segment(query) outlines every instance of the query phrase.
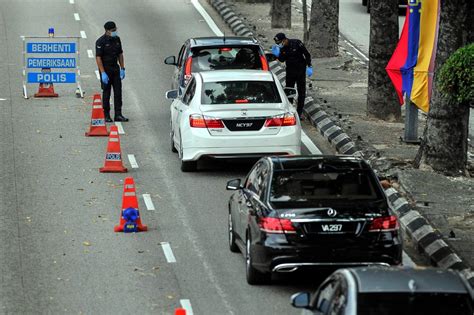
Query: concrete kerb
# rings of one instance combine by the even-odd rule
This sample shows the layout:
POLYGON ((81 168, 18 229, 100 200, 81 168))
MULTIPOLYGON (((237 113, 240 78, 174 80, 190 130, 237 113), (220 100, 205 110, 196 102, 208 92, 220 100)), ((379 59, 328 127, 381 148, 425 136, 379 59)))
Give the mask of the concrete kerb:
MULTIPOLYGON (((474 287, 474 274, 468 265, 461 259, 432 227, 424 217, 410 205, 408 201, 400 195, 398 191, 393 188, 390 188, 385 191, 390 205, 399 217, 402 229, 411 237, 420 251, 430 258, 433 264, 442 268, 451 268, 457 270, 465 277, 472 287, 474 287)), ((312 97, 307 97, 303 111, 306 116, 319 131, 324 138, 341 154, 349 154, 357 156, 363 156, 362 152, 357 150, 355 144, 347 134, 329 118, 330 116, 316 104, 312 97)), ((237 35, 239 33, 234 30, 240 30, 244 27, 248 29, 241 19, 234 19, 237 14, 224 3, 223 0, 208 0, 214 8, 218 11, 222 18, 224 18, 221 12, 225 11, 227 18, 226 22, 237 35), (234 17, 229 19, 230 16, 234 17)), ((277 62, 270 62, 270 70, 278 75, 279 80, 284 82, 285 78, 285 72, 283 67, 277 62)))

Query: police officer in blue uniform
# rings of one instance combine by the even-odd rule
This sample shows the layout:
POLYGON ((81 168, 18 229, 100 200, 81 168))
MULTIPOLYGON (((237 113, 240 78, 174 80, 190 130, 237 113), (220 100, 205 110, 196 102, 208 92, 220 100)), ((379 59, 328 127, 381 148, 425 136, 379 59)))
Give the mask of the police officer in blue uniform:
POLYGON ((100 37, 96 42, 96 62, 99 69, 101 81, 101 85, 103 92, 103 106, 106 122, 112 122, 110 114, 110 99, 112 86, 114 93, 114 121, 126 121, 130 120, 122 115, 122 85, 121 81, 125 78, 125 70, 122 46, 120 38, 117 33, 117 28, 115 22, 109 21, 104 24, 105 34, 100 37))
POLYGON ((301 120, 305 119, 302 115, 306 93, 306 75, 311 76, 313 72, 311 62, 311 55, 301 41, 297 39, 288 39, 284 33, 278 33, 274 38, 275 43, 272 47, 272 52, 280 62, 286 62, 286 87, 294 87, 296 82, 298 92, 297 111, 301 120))

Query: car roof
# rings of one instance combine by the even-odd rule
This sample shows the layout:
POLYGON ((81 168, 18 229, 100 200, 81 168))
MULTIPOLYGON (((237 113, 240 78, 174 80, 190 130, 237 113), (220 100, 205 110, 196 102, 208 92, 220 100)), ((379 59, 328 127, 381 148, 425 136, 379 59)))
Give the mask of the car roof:
POLYGON ((190 43, 191 47, 206 46, 212 46, 233 45, 241 44, 244 45, 258 45, 258 41, 252 37, 237 37, 233 36, 229 37, 228 36, 224 37, 199 37, 190 39, 190 43))
POLYGON ((216 70, 212 71, 207 71, 199 72, 202 78, 203 82, 231 81, 274 81, 272 73, 270 71, 258 70, 216 70))
POLYGON ((378 267, 361 267, 359 268, 352 268, 348 269, 355 279, 357 283, 359 293, 395 292, 418 293, 432 293, 436 292, 441 293, 467 293, 472 295, 465 283, 461 278, 459 274, 451 270, 446 270, 431 268, 400 268, 378 267))
POLYGON ((270 161, 274 164, 274 171, 282 170, 307 169, 317 166, 321 167, 323 165, 331 166, 337 169, 354 169, 369 170, 370 166, 360 157, 345 155, 308 155, 304 156, 273 156, 269 157, 270 161))

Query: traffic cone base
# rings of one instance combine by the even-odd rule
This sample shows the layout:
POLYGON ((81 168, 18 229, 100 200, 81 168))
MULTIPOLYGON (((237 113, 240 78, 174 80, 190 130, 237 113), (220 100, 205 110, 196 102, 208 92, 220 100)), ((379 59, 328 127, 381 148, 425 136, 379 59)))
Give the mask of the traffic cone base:
POLYGON ((49 83, 40 83, 39 85, 38 92, 34 94, 34 97, 40 98, 41 97, 58 97, 58 94, 54 92, 54 87, 52 83, 48 84, 49 83))
POLYGON ((122 157, 120 145, 120 140, 118 132, 118 127, 114 125, 115 126, 111 126, 107 148, 104 166, 98 170, 102 173, 124 173, 128 171, 123 165, 122 161, 122 157))

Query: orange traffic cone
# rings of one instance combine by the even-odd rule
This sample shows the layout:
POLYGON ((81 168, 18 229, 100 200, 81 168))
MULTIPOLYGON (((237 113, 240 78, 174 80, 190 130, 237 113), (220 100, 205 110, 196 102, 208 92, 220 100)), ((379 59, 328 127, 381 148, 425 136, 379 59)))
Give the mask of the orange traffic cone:
POLYGON ((133 232, 146 231, 148 230, 147 226, 142 224, 141 219, 138 208, 138 200, 136 194, 136 190, 133 177, 127 177, 124 182, 124 186, 122 202, 122 207, 119 225, 115 226, 114 229, 115 232, 133 232))
POLYGON ((175 311, 175 315, 186 315, 186 310, 182 308, 177 308, 175 311))
POLYGON ((39 86, 38 92, 34 94, 34 97, 58 97, 58 95, 59 94, 55 93, 53 83, 40 83, 39 86))
POLYGON ((109 172, 114 172, 123 173, 127 172, 127 168, 124 167, 122 163, 122 157, 120 145, 120 140, 117 126, 113 125, 115 126, 111 126, 107 148, 104 167, 100 168, 100 173, 109 172))
POLYGON ((92 110, 92 114, 89 132, 84 133, 87 136, 109 136, 105 122, 105 118, 102 106, 102 103, 100 94, 95 94, 93 99, 92 110))

